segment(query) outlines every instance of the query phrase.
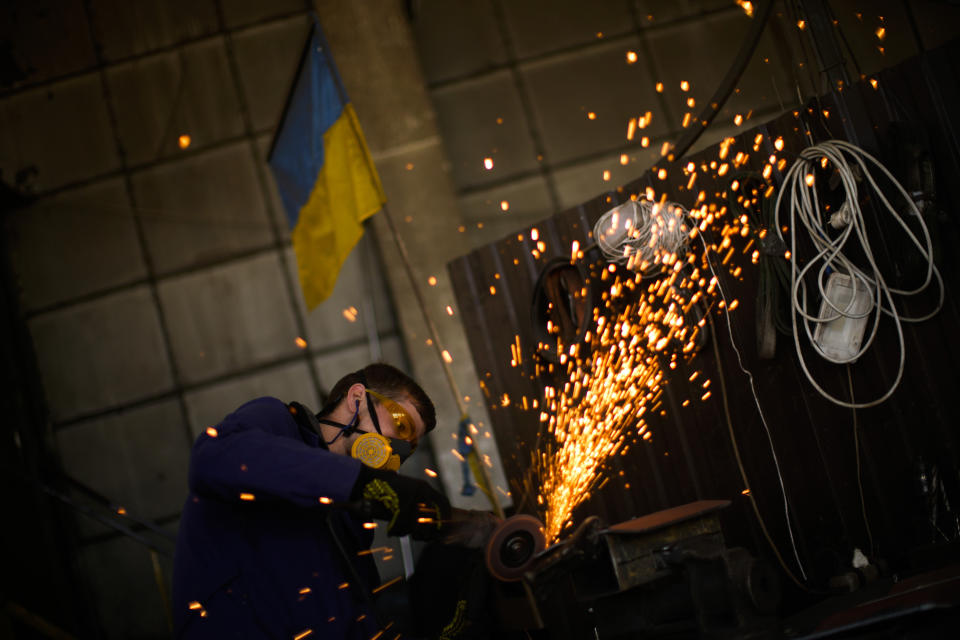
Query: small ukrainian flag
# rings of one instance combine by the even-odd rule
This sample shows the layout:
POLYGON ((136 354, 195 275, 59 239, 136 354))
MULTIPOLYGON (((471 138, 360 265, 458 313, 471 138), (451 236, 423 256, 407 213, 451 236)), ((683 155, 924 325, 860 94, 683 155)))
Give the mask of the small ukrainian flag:
POLYGON ((381 184, 352 104, 348 100, 319 25, 315 22, 280 124, 267 157, 292 229, 292 242, 297 259, 300 282, 307 308, 311 310, 332 293, 341 266, 363 234, 363 221, 378 211, 386 201, 381 184))

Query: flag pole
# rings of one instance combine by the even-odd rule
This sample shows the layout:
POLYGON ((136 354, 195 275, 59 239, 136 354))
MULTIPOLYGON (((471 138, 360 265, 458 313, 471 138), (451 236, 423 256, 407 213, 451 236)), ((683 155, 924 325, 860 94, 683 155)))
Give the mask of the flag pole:
MULTIPOLYGON (((406 246, 397 228, 385 202, 382 210, 414 292, 417 302, 427 326, 436 352, 439 358, 448 383, 456 401, 462 419, 468 418, 468 408, 463 398, 448 361, 449 353, 445 356, 445 351, 442 347, 438 330, 427 308, 426 302, 417 280, 411 264, 406 246)), ((478 460, 479 464, 471 467, 474 471, 478 468, 482 477, 476 479, 485 485, 487 496, 496 515, 501 518, 505 516, 495 492, 489 474, 484 464, 478 460)))

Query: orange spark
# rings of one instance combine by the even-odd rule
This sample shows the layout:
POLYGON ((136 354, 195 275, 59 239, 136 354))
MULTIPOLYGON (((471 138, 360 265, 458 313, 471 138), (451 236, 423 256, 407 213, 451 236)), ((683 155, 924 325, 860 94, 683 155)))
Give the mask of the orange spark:
POLYGON ((376 593, 398 582, 402 577, 398 576, 372 589, 372 593, 376 593))

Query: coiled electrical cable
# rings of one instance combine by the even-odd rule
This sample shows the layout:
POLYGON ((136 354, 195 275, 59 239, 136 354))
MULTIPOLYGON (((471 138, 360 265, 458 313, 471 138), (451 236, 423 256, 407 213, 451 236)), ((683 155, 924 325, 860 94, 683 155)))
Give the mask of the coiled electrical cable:
POLYGON ((686 222, 688 213, 681 205, 670 202, 663 203, 640 199, 626 202, 603 214, 594 226, 594 238, 605 259, 611 263, 623 264, 633 271, 649 273, 677 257, 689 239, 690 228, 686 222))
POLYGON ((782 240, 781 206, 785 198, 789 209, 790 249, 790 292, 792 308, 792 331, 798 359, 807 378, 822 396, 835 404, 849 408, 865 408, 875 406, 887 400, 898 387, 904 373, 905 347, 902 322, 922 322, 934 316, 942 306, 945 293, 943 281, 933 259, 931 237, 916 205, 902 186, 876 158, 856 146, 842 140, 832 140, 805 149, 790 169, 778 194, 774 212, 776 232, 782 240), (798 316, 812 347, 826 360, 838 364, 853 363, 870 348, 876 336, 880 318, 884 313, 893 319, 899 341, 899 362, 895 380, 885 392, 875 399, 863 402, 847 402, 831 395, 815 379, 809 370, 801 348, 798 316), (900 289, 890 286, 877 264, 859 202, 857 174, 861 175, 882 205, 926 262, 926 273, 922 284, 912 289, 900 289), (873 321, 868 336, 848 358, 827 354, 814 338, 814 326, 841 319, 873 321), (845 203, 829 216, 821 206, 815 178, 818 165, 825 162, 833 166, 843 186, 845 203), (934 279, 939 287, 938 303, 933 311, 918 317, 903 316, 896 308, 894 296, 909 297, 924 292, 934 279), (870 165, 879 169, 907 205, 909 215, 921 230, 922 242, 891 203, 870 172, 870 165), (833 271, 849 276, 853 291, 849 303, 844 306, 829 299, 825 289, 825 279, 833 271), (830 311, 816 316, 808 312, 807 278, 814 273, 821 298, 830 311), (815 253, 802 268, 798 260, 797 237, 801 228, 805 229, 815 253), (870 308, 858 312, 854 310, 858 291, 866 290, 870 298, 870 308), (868 265, 863 269, 849 257, 857 243, 868 265))

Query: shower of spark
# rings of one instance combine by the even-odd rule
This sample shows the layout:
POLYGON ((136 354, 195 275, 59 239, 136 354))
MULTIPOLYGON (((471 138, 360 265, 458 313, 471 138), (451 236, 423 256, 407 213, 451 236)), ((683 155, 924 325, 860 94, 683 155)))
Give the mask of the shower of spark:
MULTIPOLYGON (((606 464, 615 456, 626 454, 633 444, 652 439, 648 417, 662 412, 661 397, 671 369, 694 356, 699 335, 711 310, 727 313, 737 308, 737 300, 719 300, 717 273, 722 270, 734 278, 741 278, 742 268, 735 263, 734 255, 748 256, 751 263, 756 263, 755 239, 764 237, 765 229, 753 229, 748 215, 732 216, 726 204, 734 200, 748 212, 773 195, 772 170, 783 171, 784 161, 771 154, 757 177, 758 186, 747 190, 740 181, 725 176, 729 170, 741 170, 751 153, 759 153, 764 136, 758 134, 753 140, 742 140, 746 148, 728 160, 736 141, 729 137, 719 145, 718 160, 698 165, 691 162, 682 169, 688 190, 692 190, 699 174, 714 179, 720 190, 710 195, 700 190, 683 228, 689 238, 685 251, 655 255, 654 264, 659 264, 659 277, 651 278, 649 271, 637 273, 610 265, 599 274, 605 288, 602 309, 594 310, 593 325, 581 343, 561 346, 559 364, 567 379, 561 388, 546 387, 540 414, 541 436, 531 469, 539 486, 537 500, 548 541, 556 541, 573 522, 573 511, 609 480, 606 464), (708 230, 713 242, 700 234, 708 230)), ((696 397, 705 402, 711 398, 708 380, 696 397)), ((783 148, 782 140, 770 141, 776 152, 783 148)), ((647 188, 646 198, 654 200, 652 189, 647 188)))
MULTIPOLYGON (((609 316, 595 311, 594 328, 585 338, 583 345, 571 345, 560 358, 561 365, 565 365, 568 378, 562 389, 547 388, 541 417, 547 436, 534 464, 540 484, 539 502, 543 511, 547 539, 555 540, 570 523, 574 508, 588 498, 602 477, 601 468, 612 456, 627 452, 632 437, 651 438, 645 415, 659 408, 665 367, 694 349, 703 321, 695 322, 685 315, 703 295, 692 291, 689 283, 698 283, 699 271, 687 261, 671 254, 663 257, 663 268, 670 275, 645 286, 639 274, 629 279, 603 278, 614 281, 604 295, 608 308, 623 307, 609 316), (623 306, 622 299, 637 299, 623 306)), ((603 270, 604 277, 612 272, 603 270)))

